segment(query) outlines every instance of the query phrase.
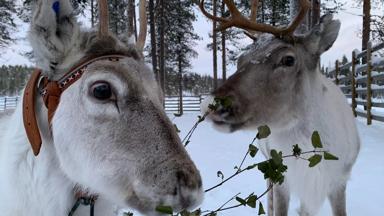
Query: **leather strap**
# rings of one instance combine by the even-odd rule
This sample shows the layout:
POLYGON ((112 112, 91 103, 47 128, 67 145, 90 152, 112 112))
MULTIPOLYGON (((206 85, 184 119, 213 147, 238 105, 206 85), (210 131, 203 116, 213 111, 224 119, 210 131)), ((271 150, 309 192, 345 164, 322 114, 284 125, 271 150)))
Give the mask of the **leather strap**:
POLYGON ((81 63, 74 67, 67 73, 57 81, 52 81, 45 77, 41 77, 41 70, 37 69, 33 72, 25 88, 23 100, 23 120, 28 139, 32 147, 33 152, 36 157, 39 154, 42 143, 40 132, 37 123, 35 108, 35 96, 39 83, 39 79, 42 78, 43 90, 41 93, 45 105, 48 110, 48 123, 50 124, 56 110, 59 104, 62 92, 79 79, 86 70, 87 67, 94 62, 106 59, 113 62, 119 61, 120 58, 131 57, 124 55, 115 54, 111 55, 94 56, 84 60, 81 63))
POLYGON ((60 98, 62 91, 59 86, 59 84, 55 81, 50 81, 46 84, 45 88, 46 94, 44 95, 43 96, 44 103, 48 110, 48 122, 50 126, 51 122, 51 121, 58 105, 60 101, 60 98))
POLYGON ((34 155, 37 156, 40 150, 42 142, 39 130, 37 123, 35 112, 35 96, 37 89, 36 87, 40 77, 41 73, 40 69, 35 69, 30 78, 27 84, 24 92, 23 101, 23 119, 24 125, 28 139, 31 145, 34 155))

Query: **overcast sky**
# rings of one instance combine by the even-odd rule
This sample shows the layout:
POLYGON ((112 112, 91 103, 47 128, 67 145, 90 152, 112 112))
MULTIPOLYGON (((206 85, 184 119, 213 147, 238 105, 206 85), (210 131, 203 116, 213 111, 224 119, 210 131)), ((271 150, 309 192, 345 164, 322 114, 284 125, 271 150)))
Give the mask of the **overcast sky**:
MULTIPOLYGON (((344 11, 341 11, 335 15, 335 18, 340 20, 342 24, 339 36, 333 47, 322 56, 322 64, 326 66, 333 66, 334 62, 337 58, 341 58, 345 54, 350 59, 351 52, 355 49, 361 49, 361 39, 358 37, 362 27, 362 16, 358 16, 362 14, 362 8, 355 7, 354 1, 347 1, 344 11)), ((212 53, 207 50, 206 45, 210 39, 208 35, 211 31, 212 24, 197 11, 198 17, 198 21, 194 23, 194 27, 197 34, 201 36, 203 39, 197 42, 196 50, 199 54, 197 58, 193 60, 193 67, 191 71, 200 73, 201 74, 210 74, 212 70, 212 53)), ((21 64, 32 65, 34 64, 20 54, 27 51, 31 51, 26 37, 28 26, 29 25, 18 22, 17 34, 16 32, 18 40, 8 48, 6 49, 1 48, 0 65, 7 64, 15 65, 16 64, 21 64)), ((228 74, 232 74, 235 69, 234 65, 228 68, 228 74)), ((382 14, 378 8, 374 8, 372 12, 374 14, 382 14)), ((246 39, 241 42, 245 45, 251 43, 251 40, 246 39)), ((221 74, 220 59, 219 57, 219 74, 221 74)))

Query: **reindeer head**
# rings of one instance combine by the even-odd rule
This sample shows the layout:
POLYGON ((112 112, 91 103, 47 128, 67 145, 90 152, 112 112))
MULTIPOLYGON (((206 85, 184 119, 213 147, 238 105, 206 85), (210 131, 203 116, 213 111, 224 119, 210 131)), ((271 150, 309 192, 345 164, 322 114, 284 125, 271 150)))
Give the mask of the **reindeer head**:
MULTIPOLYGON (((138 42, 138 46, 127 44, 108 33, 105 16, 101 15, 101 26, 99 32, 87 32, 81 31, 75 18, 69 0, 38 0, 30 30, 30 37, 38 67, 42 69, 43 81, 37 84, 39 91, 48 90, 44 82, 56 84, 60 93, 44 99, 49 114, 44 106, 42 97, 35 97, 42 145, 32 143, 34 153, 40 157, 50 154, 55 154, 61 169, 70 181, 88 189, 92 193, 96 193, 122 207, 132 207, 152 216, 157 205, 170 205, 176 210, 190 208, 198 204, 202 198, 202 187, 201 178, 198 171, 185 150, 172 124, 162 108, 160 90, 154 78, 153 73, 146 65, 141 53, 145 39, 138 42)), ((105 12, 105 1, 99 1, 100 11, 105 12)), ((145 8, 145 1, 141 0, 141 8, 145 8)))
POLYGON ((308 0, 301 0, 302 6, 299 14, 289 27, 277 28, 254 22, 244 17, 237 10, 231 0, 224 0, 232 14, 230 19, 210 17, 221 22, 220 30, 234 25, 249 30, 265 32, 258 37, 253 44, 248 47, 248 51, 242 54, 238 61, 237 70, 224 84, 213 92, 207 103, 211 103, 214 98, 227 98, 232 102, 227 106, 221 106, 209 116, 218 128, 230 132, 245 128, 259 126, 263 124, 279 128, 287 126, 294 122, 303 110, 307 108, 305 103, 307 94, 317 79, 320 55, 331 47, 337 37, 341 23, 332 19, 332 15, 325 15, 318 24, 307 35, 294 35, 293 32, 308 9, 308 0))

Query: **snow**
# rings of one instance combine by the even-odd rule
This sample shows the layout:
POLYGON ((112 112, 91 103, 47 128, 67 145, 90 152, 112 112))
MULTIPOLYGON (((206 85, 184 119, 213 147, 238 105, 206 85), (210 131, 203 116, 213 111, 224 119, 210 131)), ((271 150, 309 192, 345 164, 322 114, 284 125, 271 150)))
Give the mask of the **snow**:
MULTIPOLYGON (((357 118, 356 122, 358 126, 362 142, 361 152, 357 161, 354 167, 347 191, 347 207, 349 215, 353 216, 368 215, 375 215, 383 211, 382 202, 382 194, 384 191, 384 158, 381 154, 384 150, 384 124, 376 121, 375 120, 372 126, 366 126, 366 119, 362 118, 357 118)), ((196 130, 187 149, 200 171, 203 178, 204 187, 208 188, 222 181, 217 176, 217 171, 222 171, 226 177, 234 173, 234 166, 239 164, 255 134, 248 132, 237 132, 233 134, 222 134, 213 129, 210 123, 203 122, 196 130)), ((266 189, 266 184, 261 174, 258 171, 254 170, 238 177, 219 188, 206 194, 204 204, 200 207, 204 210, 210 210, 215 209, 236 194, 241 192, 241 197, 245 197, 252 192, 259 195, 266 189)), ((189 114, 173 120, 181 131, 181 137, 183 137, 193 125, 197 119, 197 114, 189 114)), ((236 209, 218 214, 227 216, 234 215, 246 216, 249 215, 257 215, 257 211, 248 207, 243 207, 236 209)), ((294 196, 291 200, 289 215, 297 215, 296 210, 300 204, 294 196)), ((322 208, 318 216, 326 216, 331 215, 331 208, 327 201, 322 208)), ((250 164, 264 160, 260 152, 254 159, 248 159, 245 164, 250 164)), ((266 206, 266 199, 261 200, 266 206)), ((235 200, 232 204, 236 204, 235 200)))
POLYGON ((376 67, 379 66, 384 65, 384 58, 380 57, 373 57, 372 60, 372 65, 376 67))
POLYGON ((353 52, 355 52, 356 55, 358 55, 362 52, 358 49, 354 49, 353 52))
MULTIPOLYGON (((358 126, 362 142, 360 154, 352 172, 347 191, 347 208, 350 216, 375 215, 383 211, 382 200, 382 194, 384 190, 384 159, 381 154, 384 150, 384 123, 374 121, 372 126, 366 126, 366 119, 357 117, 356 122, 358 126)), ((238 165, 248 149, 248 145, 252 140, 256 132, 238 132, 231 134, 223 134, 213 129, 211 124, 207 122, 202 122, 198 127, 191 139, 191 143, 187 146, 187 150, 199 169, 203 178, 203 184, 205 189, 215 185, 221 181, 217 176, 217 171, 222 171, 226 177, 234 173, 234 166, 238 165)), ((233 196, 240 192, 240 197, 245 197, 254 192, 259 196, 266 188, 266 184, 261 174, 256 169, 237 177, 215 190, 208 192, 205 196, 205 200, 200 207, 204 210, 213 210, 220 206, 233 196)), ((186 114, 181 117, 176 118, 169 114, 169 116, 181 131, 180 136, 184 137, 197 120, 198 113, 186 114)), ((242 207, 221 213, 218 215, 227 216, 240 215, 238 216, 257 215, 257 210, 246 207, 242 207)), ((294 196, 291 200, 289 215, 297 215, 296 210, 300 204, 294 196)), ((325 202, 318 216, 326 216, 331 215, 331 209, 329 203, 325 202)), ((245 166, 264 160, 263 155, 259 154, 253 159, 248 158, 245 163, 245 166)), ((5 120, 4 116, 9 116, 0 112, 0 127, 0 131, 4 131, 5 125, 1 123, 5 120)), ((266 198, 262 200, 266 209, 266 198)), ((134 212, 134 216, 139 216, 139 213, 134 212)), ((236 204, 235 200, 228 205, 236 204)))
MULTIPOLYGON (((348 211, 350 215, 372 215, 382 211, 379 191, 384 191, 384 186, 379 184, 384 181, 384 159, 379 154, 380 150, 384 149, 382 144, 384 124, 374 122, 374 125, 369 127, 365 126, 365 119, 358 119, 357 122, 362 139, 362 149, 358 160, 353 170, 352 176, 348 188, 348 211), (369 199, 370 203, 365 204, 369 199)), ((254 135, 250 133, 239 132, 235 134, 221 134, 213 130, 210 125, 206 123, 202 123, 195 135, 188 149, 192 157, 196 162, 202 174, 205 185, 212 185, 220 181, 216 176, 216 171, 221 170, 227 175, 233 172, 233 168, 241 159, 254 135)), ((227 199, 239 192, 244 196, 248 195, 247 192, 255 191, 258 195, 265 189, 266 185, 261 175, 254 171, 251 173, 247 173, 219 189, 207 195, 202 209, 213 209, 221 204, 227 199)), ((256 211, 252 209, 244 207, 221 214, 219 215, 255 215, 256 211)), ((175 121, 183 133, 190 127, 184 124, 189 121, 193 123, 193 116, 185 116, 175 121)), ((289 215, 296 215, 295 209, 298 207, 298 201, 293 199, 291 205, 289 215)), ((326 203, 319 215, 331 215, 331 211, 328 203, 326 203)), ((249 160, 250 163, 263 160, 262 156, 258 155, 254 160, 249 160)))

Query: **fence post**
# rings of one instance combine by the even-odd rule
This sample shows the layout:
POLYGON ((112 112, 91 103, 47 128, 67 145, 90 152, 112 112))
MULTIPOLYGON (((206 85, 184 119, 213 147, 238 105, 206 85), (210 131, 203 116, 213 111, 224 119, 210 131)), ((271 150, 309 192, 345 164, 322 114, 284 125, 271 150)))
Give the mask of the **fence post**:
POLYGON ((356 109, 357 105, 356 100, 356 81, 355 77, 356 71, 356 62, 357 64, 356 54, 354 50, 352 53, 352 66, 351 77, 351 81, 352 99, 352 108, 353 114, 356 118, 357 116, 356 109))
POLYGON ((339 76, 339 60, 336 60, 335 67, 335 84, 338 85, 339 85, 338 74, 339 76))
POLYGON ((370 42, 368 43, 367 54, 367 91, 366 89, 367 95, 367 125, 371 125, 372 123, 372 115, 371 111, 372 105, 372 75, 371 77, 372 65, 371 61, 372 55, 372 43, 370 42))
POLYGON ((179 114, 180 116, 183 115, 183 97, 180 93, 179 98, 179 114))

